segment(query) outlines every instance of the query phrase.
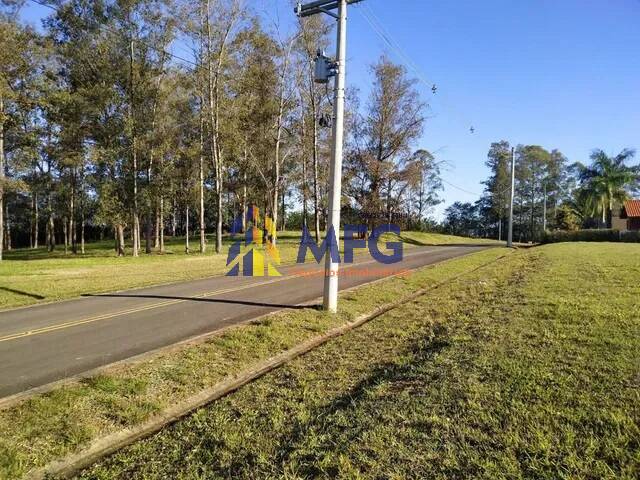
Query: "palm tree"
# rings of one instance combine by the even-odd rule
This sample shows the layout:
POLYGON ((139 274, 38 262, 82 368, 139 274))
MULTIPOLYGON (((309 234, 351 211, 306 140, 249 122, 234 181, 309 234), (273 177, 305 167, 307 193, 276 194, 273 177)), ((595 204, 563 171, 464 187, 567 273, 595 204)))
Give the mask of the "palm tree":
POLYGON ((626 162, 634 157, 635 151, 631 149, 625 149, 616 156, 611 157, 601 150, 597 149, 592 152, 590 158, 592 163, 588 167, 578 163, 577 165, 581 187, 582 200, 589 208, 594 215, 602 215, 602 223, 609 226, 614 202, 621 202, 629 198, 628 189, 636 188, 640 177, 640 166, 628 166, 626 162))

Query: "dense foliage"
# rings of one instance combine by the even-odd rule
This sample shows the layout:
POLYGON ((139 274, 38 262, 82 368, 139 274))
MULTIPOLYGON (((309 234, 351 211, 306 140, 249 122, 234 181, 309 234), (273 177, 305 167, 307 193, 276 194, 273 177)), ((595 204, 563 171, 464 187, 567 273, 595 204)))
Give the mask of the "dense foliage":
MULTIPOLYGON (((613 211, 640 189, 640 166, 629 165, 636 152, 627 148, 616 156, 610 157, 601 150, 594 150, 591 156, 591 164, 586 166, 579 162, 572 163, 558 150, 548 151, 540 146, 530 145, 520 145, 512 149, 508 142, 502 141, 491 145, 486 164, 492 174, 484 183, 486 187, 481 199, 474 203, 456 202, 445 210, 444 231, 458 235, 483 236, 505 239, 508 226, 512 152, 515 163, 514 229, 514 241, 539 241, 554 238, 562 233, 553 233, 545 237, 545 232, 574 231, 581 229, 600 229, 610 227, 613 211)), ((564 236, 578 239, 588 237, 591 233, 564 236)), ((608 238, 608 234, 592 233, 600 238, 608 238)))
MULTIPOLYGON (((47 245, 50 250, 61 244, 75 254, 84 251, 85 240, 114 237, 117 254, 164 251, 164 236, 199 232, 201 253, 207 248, 207 234, 215 234, 215 249, 220 252, 223 234, 251 203, 274 219, 279 228, 306 226, 319 237, 327 216, 327 187, 331 132, 331 91, 313 82, 313 58, 318 50, 329 46, 334 25, 320 16, 300 20, 289 35, 281 25, 268 26, 251 2, 236 0, 117 0, 46 2, 51 11, 40 32, 19 23, 17 14, 22 2, 4 0, 0 42, 0 114, 1 188, 4 247, 47 245)), ((372 86, 361 109, 358 91, 350 91, 343 205, 344 210, 374 223, 399 218, 415 227, 424 225, 441 189, 438 166, 432 155, 416 145, 424 127, 424 105, 405 69, 382 56, 371 68, 372 86)))

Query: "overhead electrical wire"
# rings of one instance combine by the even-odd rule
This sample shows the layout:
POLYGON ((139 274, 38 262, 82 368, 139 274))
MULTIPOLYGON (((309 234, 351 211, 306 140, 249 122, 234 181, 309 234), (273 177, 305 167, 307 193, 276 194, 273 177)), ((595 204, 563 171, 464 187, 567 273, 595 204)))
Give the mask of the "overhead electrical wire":
MULTIPOLYGON (((435 93, 437 84, 428 79, 417 65, 393 40, 373 11, 365 3, 357 5, 364 5, 364 8, 358 8, 363 17, 373 30, 404 62, 413 72, 424 85, 435 93)), ((141 39, 137 39, 138 42, 143 44, 157 52, 185 63, 198 67, 198 63, 155 46, 141 39)), ((443 183, 463 192, 480 198, 482 195, 465 189, 454 184, 442 178, 443 183)), ((28 0, 34 3, 60 14, 60 9, 52 5, 40 0, 28 0)), ((112 33, 121 33, 106 25, 104 27, 112 33)), ((473 125, 470 130, 474 131, 473 125)))
MULTIPOLYGON (((373 10, 365 2, 356 4, 357 9, 371 28, 384 42, 404 63, 413 73, 435 96, 438 90, 438 84, 433 80, 428 78, 421 69, 393 38, 391 34, 386 29, 373 10)), ((441 103, 455 114, 461 122, 469 126, 469 130, 473 134, 476 130, 472 122, 465 121, 457 111, 441 99, 441 103)), ((458 186, 442 178, 442 182, 453 188, 478 198, 483 196, 483 194, 479 194, 458 186)), ((429 106, 432 111, 434 110, 429 106)))
MULTIPOLYGON (((359 12, 372 29, 383 41, 403 62, 413 73, 421 83, 422 83, 436 96, 439 86, 436 82, 428 78, 421 69, 393 38, 389 32, 384 26, 375 13, 366 2, 355 4, 359 12)), ((461 113, 438 95, 442 105, 457 117, 460 122, 468 126, 471 133, 475 133, 476 129, 473 123, 468 121, 461 113)))

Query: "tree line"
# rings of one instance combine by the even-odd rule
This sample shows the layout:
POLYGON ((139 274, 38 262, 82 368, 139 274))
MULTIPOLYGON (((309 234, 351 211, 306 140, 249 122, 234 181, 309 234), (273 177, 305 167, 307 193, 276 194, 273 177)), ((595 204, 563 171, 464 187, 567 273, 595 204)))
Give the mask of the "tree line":
POLYGON ((558 150, 549 151, 537 145, 519 145, 513 148, 506 140, 491 144, 486 163, 491 175, 484 183, 485 189, 482 196, 474 203, 456 202, 446 210, 442 228, 449 233, 505 239, 507 234, 511 184, 511 171, 512 153, 515 158, 514 235, 516 241, 539 241, 546 230, 576 230, 582 228, 610 228, 612 216, 616 207, 640 191, 640 165, 632 165, 635 153, 632 149, 625 149, 616 155, 609 155, 599 148, 592 152, 589 163, 571 162, 558 150))
MULTIPOLYGON (((327 180, 331 148, 332 89, 314 83, 313 60, 317 50, 330 47, 335 25, 320 16, 297 20, 294 31, 285 33, 282 24, 271 24, 241 0, 93 0, 45 1, 52 11, 38 30, 18 21, 23 1, 3 0, 0 25, 0 251, 20 246, 59 248, 81 255, 88 240, 113 238, 117 255, 164 252, 166 235, 196 234, 199 238, 198 252, 221 251, 223 236, 251 205, 256 205, 282 229, 307 227, 319 240, 327 219, 327 180)), ((346 219, 368 217, 371 224, 400 217, 415 229, 424 224, 442 189, 438 163, 428 151, 416 147, 425 125, 425 105, 405 69, 383 56, 370 67, 371 87, 365 96, 356 88, 349 89, 348 132, 345 161, 343 210, 346 219)))

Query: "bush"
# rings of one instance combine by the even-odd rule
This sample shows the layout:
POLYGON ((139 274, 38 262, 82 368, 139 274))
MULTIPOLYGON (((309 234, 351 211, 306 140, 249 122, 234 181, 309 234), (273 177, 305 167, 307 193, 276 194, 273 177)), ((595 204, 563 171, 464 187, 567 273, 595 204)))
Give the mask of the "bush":
POLYGON ((543 239, 543 243, 574 242, 613 242, 640 243, 640 232, 634 231, 622 231, 611 229, 588 229, 584 230, 568 231, 562 230, 546 232, 543 239))
POLYGON ((640 243, 640 231, 622 231, 624 232, 620 232, 620 241, 626 243, 640 243))

